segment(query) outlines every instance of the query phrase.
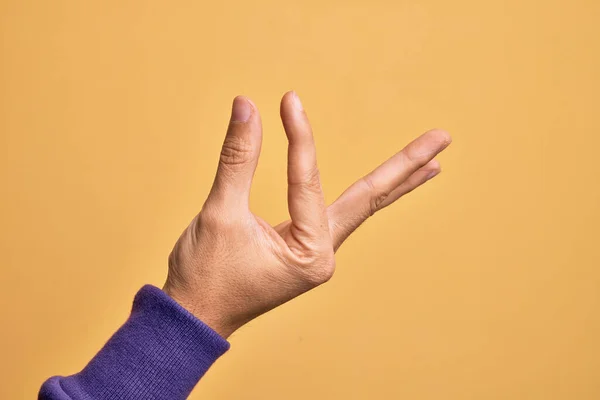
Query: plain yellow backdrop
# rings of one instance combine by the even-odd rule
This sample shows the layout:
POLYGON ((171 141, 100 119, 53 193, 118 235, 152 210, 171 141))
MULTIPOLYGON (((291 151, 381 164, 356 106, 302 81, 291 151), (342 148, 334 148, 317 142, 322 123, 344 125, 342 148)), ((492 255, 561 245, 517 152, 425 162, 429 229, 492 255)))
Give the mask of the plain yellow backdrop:
POLYGON ((17 1, 1 1, 0 82, 1 177, 0 242, 1 266, 0 399, 31 399, 48 376, 78 372, 127 317, 134 293, 145 283, 163 284, 169 250, 201 205, 212 182, 233 96, 241 93, 253 98, 263 115, 264 146, 252 193, 252 210, 274 224, 286 217, 286 141, 278 116, 279 97, 289 88, 298 91, 314 125, 323 184, 328 201, 420 133, 435 126, 451 132, 455 143, 439 158, 444 171, 438 178, 368 221, 340 250, 334 280, 249 324, 231 337, 231 350, 215 364, 193 393, 192 399, 600 399, 600 167, 598 161, 600 99, 600 4, 597 0, 527 1, 424 0, 386 1, 17 1))

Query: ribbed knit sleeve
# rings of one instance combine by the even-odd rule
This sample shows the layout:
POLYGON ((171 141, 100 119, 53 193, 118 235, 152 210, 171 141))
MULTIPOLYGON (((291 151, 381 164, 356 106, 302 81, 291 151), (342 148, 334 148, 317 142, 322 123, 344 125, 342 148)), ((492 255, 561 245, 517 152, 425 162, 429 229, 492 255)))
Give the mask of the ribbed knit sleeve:
POLYGON ((80 373, 65 377, 52 377, 44 383, 39 394, 39 399, 50 400, 108 399, 165 399, 174 400, 187 398, 196 384, 209 368, 229 347, 229 343, 214 331, 178 304, 161 290, 151 285, 146 285, 136 294, 130 317, 80 373))

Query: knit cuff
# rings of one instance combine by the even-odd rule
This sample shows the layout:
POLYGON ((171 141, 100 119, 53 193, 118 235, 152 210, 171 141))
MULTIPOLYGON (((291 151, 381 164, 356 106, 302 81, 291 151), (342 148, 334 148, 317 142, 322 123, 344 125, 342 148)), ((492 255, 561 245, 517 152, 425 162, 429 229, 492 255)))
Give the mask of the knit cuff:
POLYGON ((151 285, 146 285, 136 294, 130 317, 80 373, 66 378, 55 377, 46 382, 48 389, 60 390, 71 399, 185 399, 199 380, 213 363, 229 349, 229 343, 209 327, 194 316, 161 290, 151 285))

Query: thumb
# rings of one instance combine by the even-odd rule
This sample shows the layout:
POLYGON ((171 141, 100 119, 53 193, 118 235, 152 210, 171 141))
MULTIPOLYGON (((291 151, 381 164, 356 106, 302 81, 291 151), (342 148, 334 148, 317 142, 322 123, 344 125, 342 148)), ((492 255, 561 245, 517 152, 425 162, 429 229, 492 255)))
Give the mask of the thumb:
POLYGON ((247 208, 252 180, 258 161, 262 139, 262 127, 259 113, 255 106, 247 97, 237 96, 233 101, 231 117, 226 136, 221 150, 220 159, 214 183, 207 201, 216 201, 228 209, 232 207, 242 207, 247 208))

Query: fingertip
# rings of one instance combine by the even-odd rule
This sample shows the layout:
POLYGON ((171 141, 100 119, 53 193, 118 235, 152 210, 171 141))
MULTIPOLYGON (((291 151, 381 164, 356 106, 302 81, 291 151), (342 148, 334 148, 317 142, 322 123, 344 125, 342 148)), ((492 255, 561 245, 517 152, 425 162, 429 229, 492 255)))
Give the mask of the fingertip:
POLYGON ((256 108, 253 102, 248 98, 242 95, 238 95, 233 99, 231 118, 231 122, 247 122, 250 118, 254 112, 256 108))
POLYGON ((252 108, 256 108, 256 106, 254 102, 248 97, 244 95, 237 95, 233 100, 234 104, 237 101, 244 101, 248 102, 251 106, 252 108))
POLYGON ((450 134, 446 131, 445 130, 436 128, 437 129, 431 129, 426 133, 435 136, 437 140, 439 140, 444 148, 451 144, 452 142, 452 138, 450 134))
MULTIPOLYGON (((240 96, 242 97, 248 102, 249 102, 253 109, 257 109, 256 105, 255 104, 249 97, 245 96, 240 96)), ((240 97, 239 95, 238 97, 240 97)))
POLYGON ((441 171, 441 164, 435 158, 428 163, 426 167, 428 170, 435 171, 441 171))
POLYGON ((299 111, 304 111, 302 103, 298 95, 295 91, 292 91, 292 100, 294 107, 299 111))
POLYGON ((282 97, 282 102, 293 101, 293 98, 298 95, 296 93, 294 90, 287 90, 282 97))
POLYGON ((425 177, 425 181, 429 180, 441 173, 441 164, 436 159, 432 159, 434 160, 429 161, 425 166, 421 168, 421 170, 425 177))
POLYGON ((441 170, 433 170, 428 173, 425 179, 427 181, 433 178, 441 173, 441 170))
POLYGON ((281 106, 280 108, 281 114, 283 117, 285 113, 289 111, 304 111, 302 103, 298 95, 294 90, 290 90, 283 95, 281 102, 281 106))

